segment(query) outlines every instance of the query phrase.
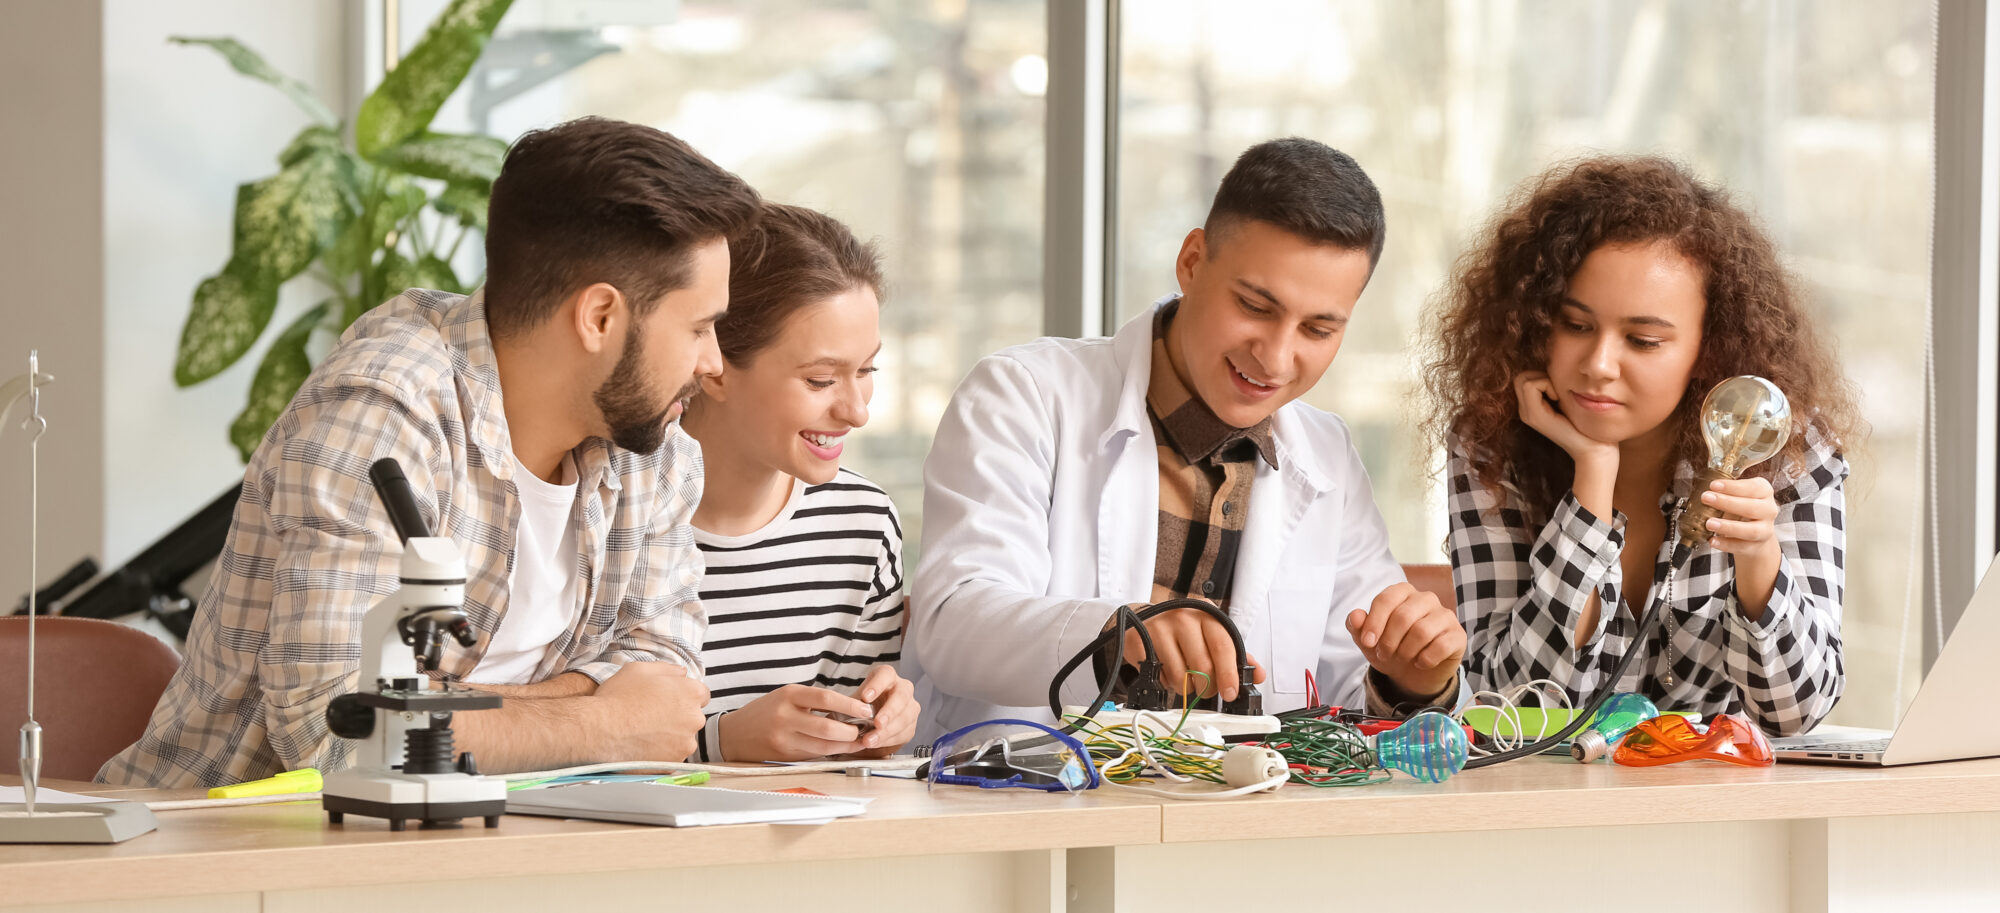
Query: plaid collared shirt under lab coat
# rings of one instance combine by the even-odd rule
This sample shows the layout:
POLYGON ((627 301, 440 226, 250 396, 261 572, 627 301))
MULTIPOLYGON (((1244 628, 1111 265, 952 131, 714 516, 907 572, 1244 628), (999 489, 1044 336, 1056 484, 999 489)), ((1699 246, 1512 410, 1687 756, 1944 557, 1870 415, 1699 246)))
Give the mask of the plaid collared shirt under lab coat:
MULTIPOLYGON (((99 773, 100 781, 170 787, 232 783, 308 766, 328 771, 346 766, 350 743, 330 736, 323 712, 333 696, 357 688, 364 611, 397 587, 400 546, 367 474, 374 460, 394 456, 409 479, 428 525, 460 546, 469 572, 464 606, 481 639, 468 649, 447 638, 442 677, 456 682, 472 672, 506 614, 519 502, 496 362, 485 319, 483 289, 468 297, 413 288, 359 319, 311 376, 252 457, 227 542, 191 628, 183 665, 166 690, 141 740, 116 756, 99 773)), ((575 621, 550 644, 533 681, 575 671, 602 682, 627 661, 670 661, 697 673, 706 620, 697 597, 703 564, 689 525, 704 483, 699 447, 676 427, 660 452, 638 455, 593 438, 576 448, 581 606, 553 607, 575 621)))
MULTIPOLYGON (((1622 602, 1629 583, 1621 578, 1626 516, 1595 517, 1567 492, 1544 524, 1529 526, 1525 503, 1511 485, 1498 496, 1482 484, 1456 441, 1452 442, 1449 471, 1450 550, 1460 614, 1469 631, 1465 667, 1475 689, 1503 690, 1542 678, 1561 683, 1574 701, 1594 693, 1628 649, 1642 651, 1616 689, 1642 693, 1663 709, 1745 713, 1768 732, 1786 736, 1811 729, 1831 711, 1844 685, 1840 630, 1844 587, 1844 482, 1849 470, 1841 454, 1814 427, 1802 466, 1773 482, 1779 512, 1774 524, 1783 557, 1766 609, 1757 620, 1748 619, 1736 600, 1733 558, 1705 544, 1695 549, 1673 588, 1670 615, 1644 643, 1634 644, 1638 619, 1622 602), (1573 646, 1580 610, 1594 592, 1604 606, 1584 647, 1573 646)), ((1658 505, 1665 515, 1690 492, 1693 469, 1682 465, 1658 505)), ((1646 599, 1656 599, 1672 542, 1661 542, 1646 599)))

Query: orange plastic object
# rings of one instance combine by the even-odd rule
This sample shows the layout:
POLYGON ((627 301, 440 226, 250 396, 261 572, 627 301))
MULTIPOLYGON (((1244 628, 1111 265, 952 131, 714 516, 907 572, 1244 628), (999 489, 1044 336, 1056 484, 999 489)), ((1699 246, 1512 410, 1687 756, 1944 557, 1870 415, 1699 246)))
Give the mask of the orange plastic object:
POLYGON ((1642 722, 1623 737, 1612 757, 1616 763, 1628 766, 1656 766, 1690 760, 1706 759, 1753 767, 1770 766, 1775 763, 1774 752, 1767 738, 1753 723, 1737 713, 1715 716, 1704 733, 1685 717, 1669 714, 1642 722))

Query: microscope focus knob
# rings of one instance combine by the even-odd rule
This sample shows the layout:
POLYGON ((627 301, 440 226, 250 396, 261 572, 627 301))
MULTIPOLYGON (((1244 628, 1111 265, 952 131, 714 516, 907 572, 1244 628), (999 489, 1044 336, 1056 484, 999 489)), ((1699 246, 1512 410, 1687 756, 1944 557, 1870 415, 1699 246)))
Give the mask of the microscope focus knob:
POLYGON ((373 708, 360 704, 359 695, 350 693, 336 696, 329 704, 326 714, 330 730, 336 736, 352 740, 362 740, 372 735, 375 725, 375 712, 373 708))

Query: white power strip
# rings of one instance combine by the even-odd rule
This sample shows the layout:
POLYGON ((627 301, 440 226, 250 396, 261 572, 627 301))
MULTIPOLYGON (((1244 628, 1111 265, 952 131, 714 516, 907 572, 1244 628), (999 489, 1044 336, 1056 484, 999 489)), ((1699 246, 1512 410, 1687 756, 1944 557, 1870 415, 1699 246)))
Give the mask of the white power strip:
MULTIPOLYGON (((1239 735, 1259 735, 1277 732, 1283 727, 1281 721, 1274 716, 1247 716, 1202 710, 1188 711, 1184 724, 1182 710, 1144 711, 1143 719, 1139 718, 1140 711, 1120 708, 1115 710, 1101 710, 1092 718, 1096 724, 1107 727, 1137 723, 1144 731, 1154 735, 1171 734, 1178 723, 1181 735, 1205 741, 1209 740, 1208 733, 1213 732, 1216 738, 1239 735)), ((1085 710, 1079 706, 1066 706, 1064 710, 1066 717, 1080 716, 1085 710)))

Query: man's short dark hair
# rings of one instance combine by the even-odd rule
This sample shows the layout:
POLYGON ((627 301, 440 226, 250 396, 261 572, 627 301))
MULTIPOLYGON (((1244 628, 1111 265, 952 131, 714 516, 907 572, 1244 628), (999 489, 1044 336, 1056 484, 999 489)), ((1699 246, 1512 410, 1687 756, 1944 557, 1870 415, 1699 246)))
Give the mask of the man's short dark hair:
POLYGON ((644 316, 662 296, 687 285, 693 248, 708 241, 738 237, 752 225, 762 208, 758 194, 739 177, 719 167, 678 138, 652 127, 588 116, 522 136, 510 150, 492 190, 485 244, 487 259, 486 308, 490 334, 497 339, 531 330, 549 318, 569 294, 596 282, 610 283, 625 296, 637 316, 644 316))
POLYGON ((1203 227, 1211 238, 1225 232, 1232 223, 1242 220, 1259 220, 1308 240, 1368 252, 1371 268, 1378 262, 1386 239, 1386 217, 1377 187, 1352 157, 1314 140, 1290 137, 1263 142, 1246 150, 1223 178, 1203 227))

